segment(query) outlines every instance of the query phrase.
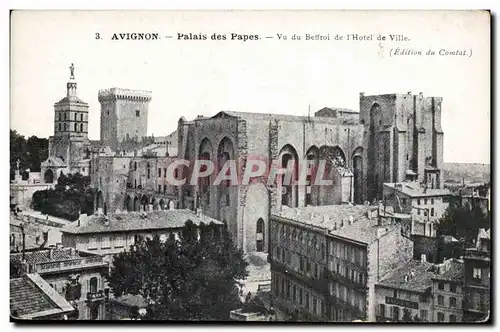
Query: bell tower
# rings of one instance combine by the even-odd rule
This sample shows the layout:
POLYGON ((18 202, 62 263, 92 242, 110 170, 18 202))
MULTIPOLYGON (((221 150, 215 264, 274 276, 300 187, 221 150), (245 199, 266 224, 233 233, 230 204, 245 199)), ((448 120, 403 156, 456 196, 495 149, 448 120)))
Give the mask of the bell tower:
POLYGON ((88 111, 89 105, 77 97, 77 84, 74 73, 75 67, 71 63, 70 70, 70 78, 66 85, 66 97, 55 103, 54 108, 55 115, 54 120, 54 135, 49 142, 49 156, 62 158, 69 168, 72 160, 80 159, 84 152, 84 147, 88 142, 88 111))

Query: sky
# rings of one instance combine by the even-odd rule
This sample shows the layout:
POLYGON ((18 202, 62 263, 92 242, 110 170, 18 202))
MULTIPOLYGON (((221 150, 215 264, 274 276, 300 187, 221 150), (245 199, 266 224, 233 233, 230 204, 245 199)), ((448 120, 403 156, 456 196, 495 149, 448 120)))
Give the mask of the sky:
POLYGON ((152 91, 153 97, 149 108, 148 133, 159 137, 173 132, 181 115, 190 120, 198 115, 212 116, 222 110, 307 115, 309 104, 312 113, 326 106, 349 108, 359 112, 359 93, 372 94, 423 92, 424 96, 442 96, 442 126, 444 133, 444 162, 490 163, 490 37, 489 16, 479 12, 330 12, 324 11, 252 12, 165 12, 19 11, 12 14, 11 27, 11 88, 10 127, 27 136, 47 137, 53 134, 54 103, 65 96, 70 64, 74 63, 79 97, 90 104, 89 139, 99 139, 100 106, 97 98, 99 89, 114 87, 152 91), (411 50, 465 50, 468 56, 390 56, 391 50, 397 48, 411 50), (130 32, 157 32, 161 40, 150 41, 111 40, 111 35, 130 32), (214 33, 259 35, 261 39, 243 42, 236 40, 214 41, 209 38, 214 33), (293 35, 328 34, 333 39, 339 33, 345 40, 291 40, 293 35), (207 34, 208 40, 177 40, 177 33, 207 34), (372 41, 347 41, 345 34, 375 35, 372 41), (389 34, 407 36, 409 41, 390 41, 389 34), (376 40, 377 33, 388 37, 384 42, 376 40), (277 34, 288 35, 287 41, 278 39, 277 34), (94 38, 98 32, 102 39, 94 38))

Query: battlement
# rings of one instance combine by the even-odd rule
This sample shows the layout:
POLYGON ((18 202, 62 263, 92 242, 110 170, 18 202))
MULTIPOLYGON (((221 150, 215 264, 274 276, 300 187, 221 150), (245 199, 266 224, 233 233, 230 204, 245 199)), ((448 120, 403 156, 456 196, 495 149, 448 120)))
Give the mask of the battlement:
POLYGON ((118 88, 115 87, 113 88, 99 90, 98 94, 98 98, 99 102, 103 101, 112 100, 125 100, 139 102, 149 102, 152 97, 152 91, 137 90, 118 88))

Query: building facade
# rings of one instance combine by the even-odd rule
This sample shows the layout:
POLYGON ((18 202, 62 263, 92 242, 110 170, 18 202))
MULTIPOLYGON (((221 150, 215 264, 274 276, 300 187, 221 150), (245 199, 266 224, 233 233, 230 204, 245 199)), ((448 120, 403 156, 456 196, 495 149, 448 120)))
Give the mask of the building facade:
POLYGON ((437 225, 440 219, 445 213, 448 208, 449 204, 446 199, 451 194, 447 189, 435 188, 427 188, 428 183, 424 181, 423 185, 415 181, 407 181, 399 183, 384 183, 384 188, 383 197, 387 204, 392 206, 394 210, 399 212, 413 215, 412 235, 432 237, 436 237, 437 225))
POLYGON ((490 317, 490 301, 491 297, 490 282, 490 272, 491 268, 490 264, 491 246, 491 229, 486 231, 482 228, 479 232, 476 247, 467 249, 464 256, 465 266, 464 295, 465 300, 464 307, 464 321, 471 322, 484 320, 490 317))
POLYGON ((434 314, 433 321, 441 323, 444 322, 462 322, 464 309, 463 304, 463 293, 464 271, 464 262, 455 259, 451 259, 444 262, 437 267, 437 273, 433 278, 432 287, 432 291, 434 299, 434 314))
POLYGON ((91 185, 95 191, 95 212, 104 214, 113 213, 119 213, 123 211, 139 211, 162 210, 178 208, 178 194, 177 187, 168 184, 166 175, 168 166, 174 161, 176 157, 151 155, 147 152, 136 155, 95 155, 91 161, 91 185))
POLYGON ((70 303, 76 310, 74 318, 82 320, 99 320, 104 319, 104 301, 107 293, 105 276, 106 278, 109 268, 109 263, 104 261, 103 256, 72 248, 51 248, 49 249, 27 252, 24 255, 23 261, 23 253, 11 254, 11 260, 17 260, 24 263, 27 273, 36 273, 48 283, 52 289, 58 293, 70 303))
MULTIPOLYGON (((360 113, 342 109, 325 108, 317 112, 314 117, 224 111, 210 118, 201 116, 191 121, 181 118, 178 125, 178 157, 189 161, 198 158, 211 160, 219 171, 226 160, 235 160, 237 170, 242 171, 256 159, 264 161, 269 169, 275 162, 279 167, 288 168, 291 162, 296 165, 303 160, 310 160, 313 169, 317 169, 319 160, 327 160, 325 179, 333 179, 333 185, 315 186, 314 175, 308 176, 309 185, 280 185, 279 181, 274 185, 268 185, 265 180, 259 178, 247 185, 231 186, 209 186, 216 174, 194 185, 184 184, 179 193, 180 206, 186 208, 201 205, 207 214, 220 220, 225 220, 238 245, 246 251, 256 251, 255 240, 257 222, 261 219, 267 225, 270 214, 283 206, 296 207, 329 205, 349 202, 357 204, 383 198, 383 182, 398 182, 407 179, 416 179, 428 182, 430 188, 439 188, 442 181, 440 173, 442 162, 441 98, 394 94, 388 95, 368 96, 360 95, 360 113)), ((293 170, 291 179, 296 180, 299 176, 298 170, 293 170)), ((181 174, 185 178, 189 176, 189 170, 181 174)))
POLYGON ((412 259, 412 242, 401 219, 382 216, 378 208, 367 206, 332 205, 328 206, 286 209, 271 216, 269 258, 271 263, 273 303, 275 307, 278 320, 336 321, 341 322, 360 320, 375 321, 375 294, 374 285, 384 276, 397 266, 412 259))
POLYGON ((77 97, 77 83, 72 74, 67 84, 67 96, 54 104, 54 135, 49 137, 49 158, 41 163, 41 171, 44 183, 52 183, 57 182, 58 177, 62 174, 66 174, 79 172, 84 175, 88 175, 88 167, 90 155, 91 144, 88 138, 88 111, 89 105, 77 97))
POLYGON ((151 100, 152 96, 150 91, 146 91, 117 88, 111 88, 98 91, 98 99, 101 105, 101 117, 100 140, 102 145, 107 146, 116 151, 121 150, 124 145, 131 141, 140 142, 143 138, 147 137, 147 126, 149 103, 151 100))
POLYGON ((97 254, 105 256, 105 260, 111 263, 113 255, 127 250, 138 241, 142 238, 151 238, 156 235, 160 236, 160 240, 166 240, 169 236, 173 236, 177 238, 180 231, 189 219, 198 226, 201 222, 208 224, 212 223, 222 226, 222 223, 209 217, 203 215, 189 210, 157 210, 146 212, 124 212, 119 214, 99 215, 95 215, 85 218, 82 217, 77 221, 65 227, 61 230, 62 234, 62 242, 63 246, 93 252, 97 254))
POLYGON ((368 196, 372 199, 382 199, 383 183, 395 183, 410 179, 428 183, 430 188, 440 188, 443 181, 441 171, 443 163, 443 132, 441 126, 441 115, 442 97, 424 97, 422 93, 415 95, 408 91, 408 94, 391 94, 371 96, 360 95, 360 121, 364 126, 367 134, 365 138, 367 154, 366 163, 368 165, 366 179, 369 190, 368 196))

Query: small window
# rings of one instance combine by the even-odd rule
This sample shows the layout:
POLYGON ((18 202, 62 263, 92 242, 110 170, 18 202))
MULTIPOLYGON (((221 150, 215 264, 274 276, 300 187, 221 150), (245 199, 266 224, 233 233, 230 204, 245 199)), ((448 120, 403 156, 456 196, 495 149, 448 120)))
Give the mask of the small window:
POLYGON ((424 199, 424 204, 427 205, 428 200, 426 199, 428 198, 424 199))
POLYGON ((438 295, 438 305, 443 306, 444 304, 444 297, 442 295, 438 295))
POLYGON ((434 217, 434 208, 431 208, 431 213, 430 211, 432 217, 433 215, 434 217))
POLYGON ((135 113, 136 111, 136 117, 140 117, 140 110, 136 110, 135 113))
POLYGON ((394 290, 393 293, 393 297, 396 298, 397 298, 397 290, 394 290))
POLYGON ((451 283, 450 286, 450 292, 456 293, 457 291, 457 285, 453 283, 451 283))
POLYGON ((439 282, 438 285, 438 289, 440 290, 444 290, 444 282, 439 282))
POLYGON ((455 308, 457 305, 457 301, 455 297, 450 297, 450 307, 455 308))
POLYGON ((420 199, 417 200, 417 205, 420 205, 421 203, 420 199))
POLYGON ((161 177, 161 168, 158 168, 158 177, 161 177))
POLYGON ((438 312, 437 315, 438 322, 444 322, 444 313, 440 312, 438 312))
POLYGON ((420 316, 421 320, 427 321, 427 310, 420 310, 420 316))
POLYGON ((434 198, 431 198, 431 204, 434 204, 434 198))
POLYGON ((457 316, 455 315, 450 315, 449 317, 449 321, 452 322, 457 322, 457 316))
POLYGON ((479 268, 473 268, 473 278, 476 279, 481 279, 481 269, 479 268))
POLYGON ((162 192, 161 191, 161 185, 162 184, 158 185, 158 193, 162 192))

